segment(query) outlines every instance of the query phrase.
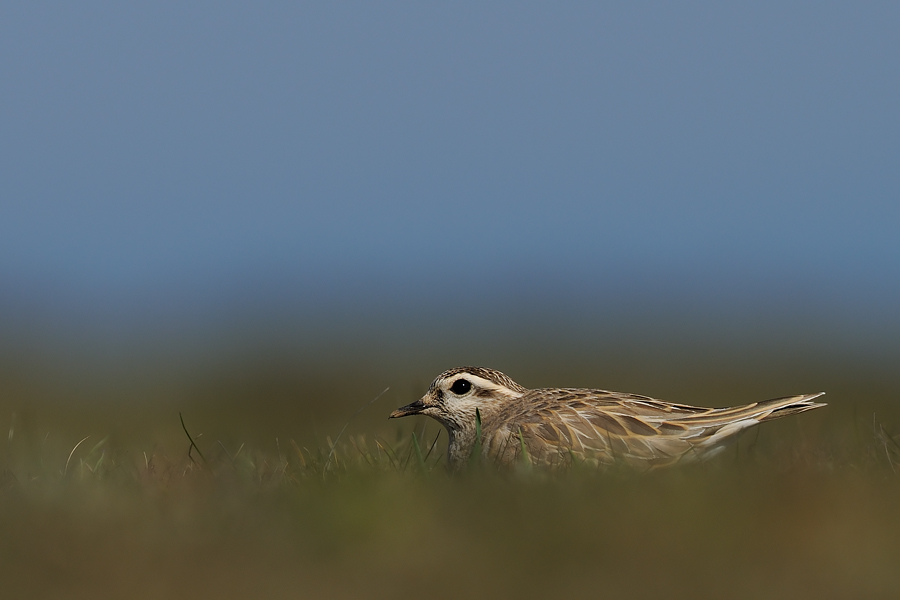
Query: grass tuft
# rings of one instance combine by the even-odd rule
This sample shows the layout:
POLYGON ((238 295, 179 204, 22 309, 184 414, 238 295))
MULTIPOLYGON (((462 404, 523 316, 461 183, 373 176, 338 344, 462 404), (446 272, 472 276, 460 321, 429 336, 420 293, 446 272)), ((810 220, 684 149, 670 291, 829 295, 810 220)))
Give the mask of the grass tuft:
MULTIPOLYGON (((5 591, 20 597, 204 597, 212 591, 219 597, 419 597, 424 582, 436 582, 428 594, 448 598, 461 584, 485 596, 512 595, 537 598, 557 593, 591 596, 602 579, 605 594, 633 598, 635 581, 641 581, 640 597, 657 597, 694 583, 698 563, 703 565, 705 582, 738 598, 896 597, 900 594, 896 542, 900 526, 895 503, 900 494, 900 441, 889 424, 866 415, 858 422, 811 423, 799 437, 789 423, 741 441, 735 449, 708 463, 645 473, 560 457, 568 469, 543 469, 535 463, 520 432, 508 442, 518 446, 519 458, 511 469, 482 469, 483 476, 451 477, 445 472, 439 433, 406 430, 391 443, 379 435, 355 433, 346 424, 334 438, 267 437, 261 442, 223 438, 204 421, 205 436, 192 435, 181 418, 170 420, 171 441, 141 443, 111 432, 93 445, 83 433, 47 436, 41 426, 18 427, 0 458, 0 571, 5 591), (73 447, 54 440, 80 439, 73 447), (191 442, 185 453, 182 434, 191 442)), ((473 468, 482 463, 483 430, 477 413, 476 446, 470 461, 473 468)))

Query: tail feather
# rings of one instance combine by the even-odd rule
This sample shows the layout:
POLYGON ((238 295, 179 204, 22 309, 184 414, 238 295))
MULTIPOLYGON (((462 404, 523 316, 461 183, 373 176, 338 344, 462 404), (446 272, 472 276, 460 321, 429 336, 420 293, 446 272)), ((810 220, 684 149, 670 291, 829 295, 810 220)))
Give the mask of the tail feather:
POLYGON ((778 398, 750 404, 710 410, 697 414, 680 415, 668 420, 690 426, 715 426, 750 419, 760 422, 803 412, 826 405, 812 401, 825 394, 822 392, 813 394, 809 394, 778 398))
POLYGON ((822 396, 824 392, 775 399, 759 403, 760 414, 759 418, 760 422, 772 420, 786 416, 797 414, 820 407, 826 406, 826 404, 813 402, 813 400, 822 396))
MULTIPOLYGON (((718 426, 709 427, 697 433, 695 438, 697 447, 709 450, 716 448, 729 441, 735 439, 736 434, 746 429, 764 422, 825 406, 825 404, 812 401, 825 393, 821 393, 794 396, 774 399, 735 408, 712 411, 706 418, 718 417, 718 426)), ((692 421, 693 426, 699 424, 692 421)))

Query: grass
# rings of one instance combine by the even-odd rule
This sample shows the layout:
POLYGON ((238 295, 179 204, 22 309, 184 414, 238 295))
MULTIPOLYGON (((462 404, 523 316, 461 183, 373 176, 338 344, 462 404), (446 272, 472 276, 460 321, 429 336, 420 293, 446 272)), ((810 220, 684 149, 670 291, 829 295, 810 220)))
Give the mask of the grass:
POLYGON ((853 427, 826 417, 774 423, 746 436, 727 457, 707 465, 649 473, 579 468, 557 473, 521 468, 499 471, 483 464, 457 476, 446 473, 435 428, 424 438, 413 430, 391 443, 383 435, 345 434, 315 445, 293 439, 277 440, 269 447, 230 443, 198 433, 191 418, 171 424, 184 432, 167 447, 139 448, 113 436, 81 436, 68 448, 11 429, 0 467, 0 577, 7 592, 20 597, 113 598, 264 598, 537 597, 568 595, 617 598, 672 597, 792 598, 895 597, 900 593, 900 510, 900 446, 885 422, 856 420, 853 427))
POLYGON ((602 385, 711 406, 826 388, 828 408, 769 423, 746 434, 731 451, 706 464, 642 474, 618 467, 601 471, 582 465, 552 473, 531 465, 524 450, 521 463, 503 472, 476 462, 465 472, 451 476, 444 467, 447 435, 424 417, 387 421, 390 410, 418 398, 427 380, 376 397, 387 382, 404 381, 380 368, 351 377, 321 370, 270 372, 235 366, 208 376, 146 377, 106 387, 73 377, 56 383, 40 369, 0 367, 0 497, 0 596, 31 598, 420 598, 577 596, 607 598, 900 598, 900 413, 895 402, 900 390, 894 369, 853 368, 835 361, 802 369, 782 358, 731 375, 718 363, 691 357, 680 364, 668 355, 665 361, 608 362, 603 373, 554 373, 521 367, 527 384, 602 385))

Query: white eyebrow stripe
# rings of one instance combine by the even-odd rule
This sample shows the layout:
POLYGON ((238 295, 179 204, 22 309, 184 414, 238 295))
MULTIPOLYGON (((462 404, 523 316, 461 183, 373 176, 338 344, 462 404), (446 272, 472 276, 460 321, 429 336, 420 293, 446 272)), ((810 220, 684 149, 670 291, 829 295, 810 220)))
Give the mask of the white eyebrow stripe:
POLYGON ((472 374, 464 373, 454 375, 454 376, 446 380, 450 385, 454 382, 460 379, 465 379, 474 385, 484 389, 490 389, 494 390, 509 389, 504 386, 499 385, 494 382, 472 374))

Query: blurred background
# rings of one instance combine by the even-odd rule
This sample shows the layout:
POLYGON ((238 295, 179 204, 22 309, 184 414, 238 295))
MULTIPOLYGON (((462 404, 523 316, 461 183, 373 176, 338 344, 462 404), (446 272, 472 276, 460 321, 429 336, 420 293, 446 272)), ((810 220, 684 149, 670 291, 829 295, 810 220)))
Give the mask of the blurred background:
POLYGON ((419 418, 387 422, 389 411, 418 397, 438 372, 471 363, 501 369, 525 386, 585 386, 641 393, 673 401, 714 407, 824 389, 829 408, 761 428, 761 437, 790 447, 757 478, 726 475, 611 485, 609 480, 571 481, 530 491, 495 481, 472 487, 441 479, 430 487, 387 479, 322 490, 298 486, 291 497, 164 492, 134 498, 119 490, 0 496, 0 570, 32 591, 58 577, 56 595, 92 597, 115 582, 124 598, 261 593, 263 583, 334 592, 332 573, 352 595, 395 597, 400 580, 410 595, 449 593, 459 581, 488 593, 584 592, 597 582, 572 575, 599 572, 614 593, 695 588, 685 578, 702 563, 737 597, 897 597, 896 493, 894 431, 900 394, 900 6, 893 3, 457 3, 110 2, 0 4, 0 431, 10 431, 0 453, 0 486, 96 474, 109 446, 140 481, 153 477, 155 460, 190 466, 179 411, 209 456, 255 447, 269 459, 282 454, 287 440, 325 450, 358 408, 390 388, 349 425, 344 440, 362 433, 400 441, 414 428, 430 441, 439 429, 419 418), (854 471, 866 461, 846 458, 849 438, 883 469, 861 483, 854 471), (801 460, 814 473, 838 467, 841 476, 770 475, 801 460), (656 565, 650 582, 634 556, 656 565))
POLYGON ((116 407, 211 404, 273 409, 278 423, 342 422, 352 410, 389 386, 377 415, 417 395, 442 369, 478 363, 506 370, 525 385, 582 385, 635 391, 684 402, 728 402, 816 390, 888 397, 897 391, 900 278, 900 111, 900 9, 890 3, 721 5, 464 3, 444 7, 396 3, 307 3, 161 2, 152 5, 7 3, 0 10, 0 366, 3 403, 25 407, 102 401, 116 407))

